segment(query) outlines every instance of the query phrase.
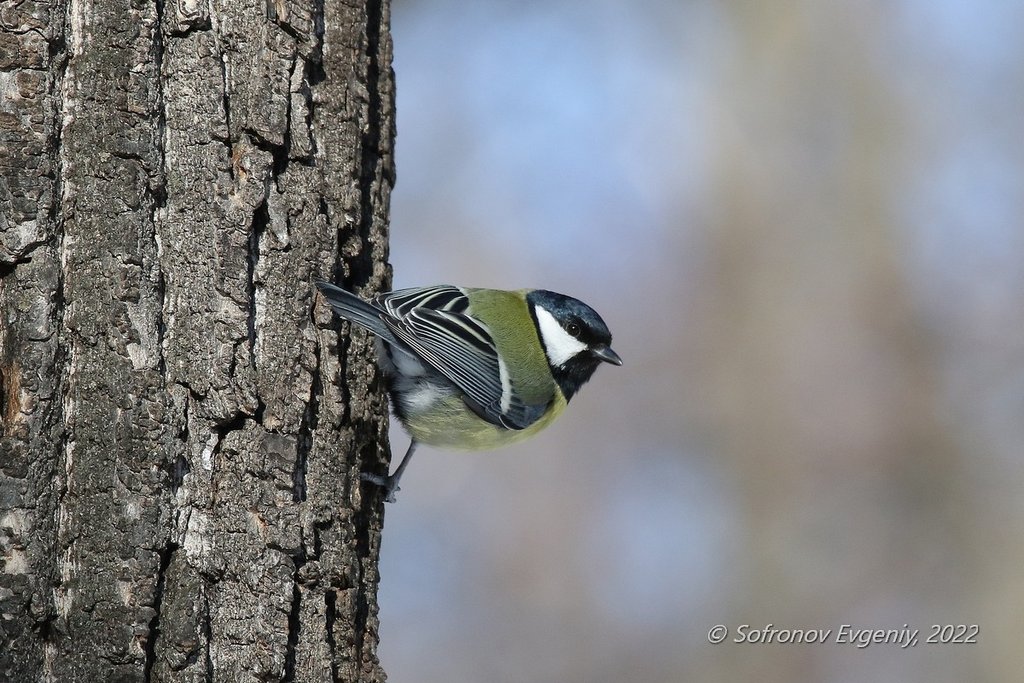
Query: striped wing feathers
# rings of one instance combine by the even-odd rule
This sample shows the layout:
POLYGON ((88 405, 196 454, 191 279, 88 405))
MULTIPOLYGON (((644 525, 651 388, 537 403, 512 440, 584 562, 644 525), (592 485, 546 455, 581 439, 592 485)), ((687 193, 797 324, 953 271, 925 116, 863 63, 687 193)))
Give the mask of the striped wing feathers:
POLYGON ((514 392, 511 380, 487 326, 469 315, 469 300, 462 290, 448 285, 423 288, 399 290, 378 296, 373 303, 387 313, 381 317, 395 337, 431 366, 450 380, 464 393, 466 404, 482 418, 493 424, 516 430, 525 428, 540 418, 547 405, 526 405, 514 392))

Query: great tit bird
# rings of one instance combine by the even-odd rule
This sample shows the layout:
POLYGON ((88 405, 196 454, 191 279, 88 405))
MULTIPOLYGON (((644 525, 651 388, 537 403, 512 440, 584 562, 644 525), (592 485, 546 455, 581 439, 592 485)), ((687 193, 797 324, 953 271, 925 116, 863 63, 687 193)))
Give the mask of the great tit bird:
POLYGON ((441 285, 384 292, 367 301, 330 283, 315 282, 337 315, 367 330, 377 337, 378 363, 387 381, 393 410, 413 439, 395 474, 385 477, 365 473, 362 477, 383 487, 387 501, 394 502, 400 479, 418 443, 460 450, 484 450, 518 442, 550 425, 601 363, 622 364, 621 359, 611 347, 611 333, 598 313, 578 299, 545 290, 506 291, 441 285))

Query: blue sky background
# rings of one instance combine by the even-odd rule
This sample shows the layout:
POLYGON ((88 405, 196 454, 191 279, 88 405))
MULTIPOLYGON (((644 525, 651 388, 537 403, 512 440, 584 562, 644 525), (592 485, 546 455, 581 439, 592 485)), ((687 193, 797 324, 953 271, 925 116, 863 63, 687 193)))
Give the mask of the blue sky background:
MULTIPOLYGON (((406 475, 399 503, 387 509, 381 581, 381 657, 392 681, 860 681, 1003 681, 1019 676, 1024 554, 1024 229, 1024 5, 999 2, 627 2, 623 0, 464 3, 398 0, 392 14, 398 96, 397 184, 392 203, 391 258, 397 287, 447 282, 474 286, 550 288, 583 298, 606 317, 625 366, 602 368, 558 424, 528 443, 487 455, 422 450, 406 475), (770 623, 782 628, 895 627, 981 622, 981 642, 974 646, 889 647, 708 645, 710 626, 770 623)), ((395 450, 404 450, 408 438, 395 429, 395 450)))

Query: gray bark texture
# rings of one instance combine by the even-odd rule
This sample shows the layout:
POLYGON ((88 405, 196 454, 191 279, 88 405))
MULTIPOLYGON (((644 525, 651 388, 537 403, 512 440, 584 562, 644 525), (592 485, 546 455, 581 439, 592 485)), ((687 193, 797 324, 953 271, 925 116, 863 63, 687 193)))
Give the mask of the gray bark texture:
POLYGON ((386 219, 393 176, 393 86, 388 0, 329 2, 322 0, 5 0, 0 6, 0 681, 383 681, 377 655, 377 564, 383 509, 380 492, 358 480, 387 456, 387 407, 366 335, 350 338, 314 294, 313 279, 332 279, 364 293, 388 286, 386 219))

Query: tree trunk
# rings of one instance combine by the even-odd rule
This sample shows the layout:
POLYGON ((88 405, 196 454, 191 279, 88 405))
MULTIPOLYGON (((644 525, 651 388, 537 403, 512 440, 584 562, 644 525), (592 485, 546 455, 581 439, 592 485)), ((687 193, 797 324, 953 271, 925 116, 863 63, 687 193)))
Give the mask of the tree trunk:
POLYGON ((314 296, 313 279, 332 279, 364 292, 388 286, 386 219, 392 178, 393 89, 388 1, 325 3, 320 0, 131 0, 27 0, 0 7, 0 589, 0 681, 115 681, 384 680, 377 658, 377 564, 383 505, 377 490, 360 486, 359 473, 386 455, 386 406, 368 342, 340 336, 328 310, 314 296))

